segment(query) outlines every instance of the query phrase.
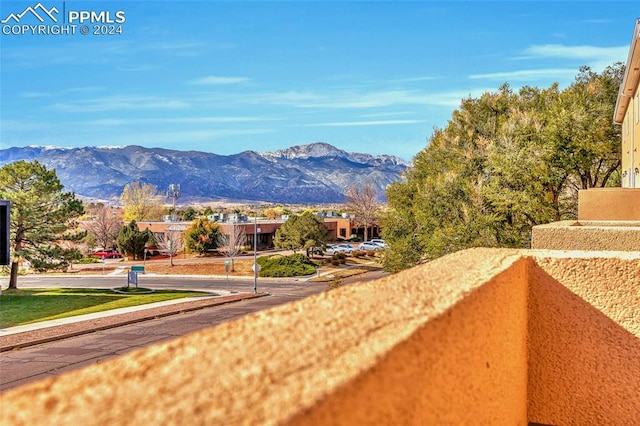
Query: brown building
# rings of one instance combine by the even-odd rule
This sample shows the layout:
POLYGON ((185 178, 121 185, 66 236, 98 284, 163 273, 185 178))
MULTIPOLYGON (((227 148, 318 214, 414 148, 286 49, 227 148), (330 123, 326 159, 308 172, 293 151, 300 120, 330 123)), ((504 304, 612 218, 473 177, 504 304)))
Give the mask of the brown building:
MULTIPOLYGON (((233 232, 232 227, 241 227, 240 234, 244 235, 246 239, 246 245, 250 247, 254 247, 254 236, 257 236, 257 245, 258 249, 265 249, 273 247, 273 241, 277 230, 287 220, 258 218, 257 220, 250 220, 239 222, 218 222, 222 233, 229 235, 233 232)), ((347 217, 332 216, 323 218, 324 224, 330 232, 331 240, 334 241, 349 239, 352 235, 358 235, 359 238, 364 240, 364 229, 356 226, 353 218, 347 217)), ((191 226, 192 221, 179 222, 163 221, 139 221, 137 224, 140 230, 148 229, 155 234, 163 234, 171 228, 179 227, 186 229, 191 226)), ((379 228, 375 225, 368 228, 368 237, 373 238, 379 235, 379 228)))

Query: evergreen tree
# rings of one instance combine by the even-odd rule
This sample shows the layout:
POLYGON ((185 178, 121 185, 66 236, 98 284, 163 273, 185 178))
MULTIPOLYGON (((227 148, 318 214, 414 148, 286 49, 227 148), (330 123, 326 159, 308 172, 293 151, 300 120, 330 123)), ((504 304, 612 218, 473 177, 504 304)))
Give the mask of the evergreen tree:
POLYGON ((312 213, 307 211, 300 215, 292 215, 276 232, 274 240, 274 247, 288 249, 295 251, 301 249, 306 250, 307 258, 309 255, 309 250, 313 247, 324 245, 331 238, 328 229, 323 225, 323 220, 312 213))
POLYGON ((36 270, 42 271, 50 269, 66 269, 79 254, 77 250, 62 247, 62 241, 77 240, 85 235, 77 230, 77 220, 84 212, 82 204, 72 192, 63 192, 63 187, 54 170, 49 170, 39 162, 16 161, 0 168, 0 198, 11 202, 11 239, 13 247, 13 255, 9 285, 9 289, 17 289, 18 265, 20 258, 28 260, 36 270))
POLYGON ((122 227, 117 237, 117 241, 118 249, 122 256, 133 257, 134 260, 140 259, 144 257, 144 252, 147 244, 151 244, 155 242, 152 233, 148 228, 143 231, 139 230, 136 221, 132 220, 128 225, 122 227))

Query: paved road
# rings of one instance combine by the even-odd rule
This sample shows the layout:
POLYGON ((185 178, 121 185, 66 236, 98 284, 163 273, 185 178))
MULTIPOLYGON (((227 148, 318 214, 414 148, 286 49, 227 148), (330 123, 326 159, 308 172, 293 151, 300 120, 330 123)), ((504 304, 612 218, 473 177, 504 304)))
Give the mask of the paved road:
MULTIPOLYGON (((252 277, 244 277, 240 278, 230 277, 227 281, 226 277, 214 276, 174 276, 138 274, 138 280, 139 286, 148 287, 159 289, 166 288, 191 290, 196 289, 220 289, 238 291, 253 291, 254 282, 252 277)), ((63 287, 98 288, 108 288, 126 286, 127 282, 126 274, 119 275, 41 276, 31 275, 18 278, 18 287, 24 288, 33 287, 40 288, 63 287)), ((284 279, 258 278, 258 291, 265 291, 272 287, 295 288, 306 281, 299 279, 284 279)))
MULTIPOLYGON (((0 357, 0 392, 23 384, 47 377, 56 376, 81 367, 116 357, 136 349, 171 339, 218 324, 236 319, 247 314, 303 298, 327 290, 327 283, 317 283, 297 281, 280 282, 259 280, 259 291, 268 291, 272 295, 263 297, 166 317, 84 335, 3 353, 0 357)), ((63 280, 54 277, 38 278, 21 277, 19 283, 22 287, 83 286, 110 287, 115 282, 112 277, 87 277, 63 280)), ((222 289, 219 280, 202 278, 145 277, 141 284, 154 287, 222 289)), ((253 288, 253 281, 235 280, 222 288, 240 291, 246 291, 253 288)), ((385 274, 381 272, 376 272, 345 280, 346 284, 359 280, 375 279, 385 274)), ((117 277, 120 282, 123 277, 117 277)))

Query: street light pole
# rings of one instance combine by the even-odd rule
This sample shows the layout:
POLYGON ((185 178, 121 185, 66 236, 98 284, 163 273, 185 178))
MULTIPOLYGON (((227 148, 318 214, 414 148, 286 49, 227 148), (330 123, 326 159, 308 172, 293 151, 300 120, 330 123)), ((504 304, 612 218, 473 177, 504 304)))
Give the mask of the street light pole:
POLYGON ((257 280, 258 274, 257 253, 257 214, 255 214, 254 219, 254 262, 253 266, 254 274, 254 293, 257 293, 257 280))

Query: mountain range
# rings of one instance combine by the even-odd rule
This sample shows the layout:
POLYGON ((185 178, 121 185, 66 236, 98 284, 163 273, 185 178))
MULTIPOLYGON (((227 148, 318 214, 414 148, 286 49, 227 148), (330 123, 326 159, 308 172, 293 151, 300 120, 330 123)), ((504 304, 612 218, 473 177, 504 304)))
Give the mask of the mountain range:
POLYGON ((136 181, 153 184, 162 192, 171 184, 179 184, 181 190, 180 201, 226 201, 292 203, 323 203, 344 202, 346 189, 352 185, 373 184, 380 199, 384 199, 384 191, 387 185, 400 179, 409 164, 400 158, 387 155, 376 156, 358 153, 349 153, 326 143, 314 143, 266 153, 247 151, 232 155, 221 155, 198 151, 184 151, 136 146, 67 148, 31 146, 0 149, 0 166, 20 160, 37 160, 48 168, 55 170, 66 191, 72 191, 82 197, 107 201, 118 199, 126 184, 136 181))

